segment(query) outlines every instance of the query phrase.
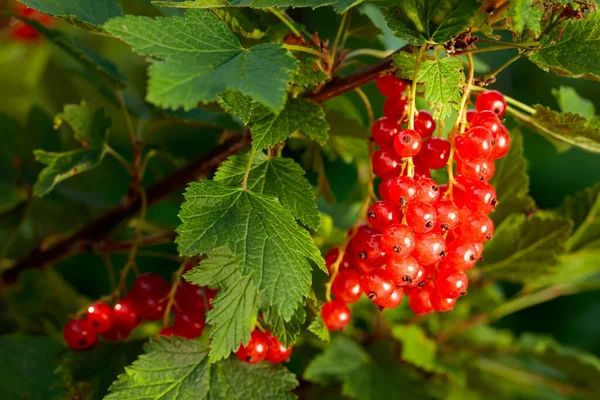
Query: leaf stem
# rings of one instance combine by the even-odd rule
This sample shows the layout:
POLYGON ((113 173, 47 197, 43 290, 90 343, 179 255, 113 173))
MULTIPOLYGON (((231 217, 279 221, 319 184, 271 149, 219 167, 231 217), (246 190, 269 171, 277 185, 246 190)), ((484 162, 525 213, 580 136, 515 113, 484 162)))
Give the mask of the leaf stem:
POLYGON ((355 91, 359 96, 363 102, 365 106, 367 112, 369 124, 369 126, 373 125, 374 121, 374 114, 372 106, 369 99, 362 89, 358 88, 353 89, 355 90, 355 91))
POLYGON ((302 35, 289 19, 277 10, 273 8, 269 8, 269 11, 284 23, 296 37, 302 37, 302 35))
POLYGON ((109 145, 105 142, 104 148, 105 152, 111 155, 112 156, 123 165, 126 170, 129 174, 132 174, 132 165, 119 153, 109 145))
POLYGON ((483 76, 481 79, 484 83, 492 79, 495 79, 497 75, 513 63, 519 59, 524 55, 520 52, 514 56, 494 71, 483 76))
POLYGON ((358 50, 351 51, 346 55, 345 60, 348 60, 357 57, 366 55, 367 56, 371 56, 376 58, 383 59, 389 56, 394 53, 394 51, 374 49, 367 48, 357 49, 358 50))
POLYGON ((178 288, 181 282, 181 277, 185 268, 188 263, 190 259, 189 257, 184 259, 179 268, 173 273, 172 284, 169 292, 167 296, 168 301, 167 302, 163 318, 163 328, 169 324, 170 320, 170 312, 175 302, 175 295, 178 288))
POLYGON ((510 47, 529 50, 533 47, 536 47, 540 45, 540 41, 522 42, 518 43, 500 42, 491 40, 483 39, 480 38, 477 42, 480 43, 492 44, 497 45, 501 45, 506 47, 510 47))
POLYGON ((322 59, 323 60, 329 65, 332 59, 328 56, 315 49, 310 48, 308 47, 296 45, 284 44, 283 47, 291 51, 303 52, 309 54, 313 55, 322 59))
POLYGON ((250 171, 252 166, 253 160, 255 154, 255 150, 252 146, 249 152, 249 159, 247 167, 243 178, 242 185, 242 190, 247 191, 247 183, 250 171))
POLYGON ((334 61, 335 61, 337 49, 345 27, 347 18, 348 17, 348 13, 343 13, 342 18, 331 49, 331 65, 333 65, 334 61))
MULTIPOLYGON (((513 98, 508 96, 504 96, 506 100, 507 104, 513 105, 526 112, 533 115, 536 111, 534 108, 517 100, 513 98)), ((486 89, 479 87, 474 86, 473 88, 472 86, 472 91, 478 93, 484 92, 486 89)), ((516 110, 512 109, 513 113, 516 110)))

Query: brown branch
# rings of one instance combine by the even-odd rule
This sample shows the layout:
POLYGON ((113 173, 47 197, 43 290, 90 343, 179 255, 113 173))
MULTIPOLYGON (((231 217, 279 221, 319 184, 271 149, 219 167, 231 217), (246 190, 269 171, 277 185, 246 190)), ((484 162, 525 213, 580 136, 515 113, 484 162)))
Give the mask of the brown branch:
POLYGON ((82 251, 88 250, 93 252, 105 254, 110 253, 127 252, 135 243, 139 248, 144 247, 153 246, 161 244, 172 243, 176 237, 176 231, 167 231, 142 237, 140 241, 136 244, 136 240, 135 238, 116 241, 111 241, 91 242, 88 246, 82 245, 82 251))

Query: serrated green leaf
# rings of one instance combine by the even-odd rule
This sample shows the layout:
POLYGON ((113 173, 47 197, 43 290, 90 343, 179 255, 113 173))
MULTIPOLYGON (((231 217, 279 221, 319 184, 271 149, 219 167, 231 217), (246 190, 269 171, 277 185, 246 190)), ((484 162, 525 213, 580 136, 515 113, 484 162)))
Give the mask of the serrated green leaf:
POLYGON ((551 70, 559 75, 596 80, 600 80, 600 14, 592 13, 589 17, 582 19, 567 19, 556 26, 549 33, 542 36, 539 50, 529 56, 529 59, 545 71, 551 70))
POLYGON ((279 8, 292 7, 296 8, 307 7, 315 8, 330 5, 346 5, 350 0, 227 0, 189 0, 187 1, 154 1, 153 4, 158 6, 188 8, 200 8, 202 9, 207 8, 231 6, 240 7, 265 8, 277 7, 279 8))
POLYGON ((366 140, 370 138, 370 130, 360 121, 352 117, 350 117, 338 110, 331 109, 326 112, 327 121, 330 127, 330 131, 329 132, 330 138, 334 136, 349 137, 361 139, 366 140))
POLYGON ((141 355, 110 388, 111 393, 104 398, 108 400, 145 399, 151 400, 182 398, 187 399, 209 399, 213 400, 228 399, 258 399, 271 398, 292 399, 293 395, 288 392, 298 385, 294 376, 282 367, 266 363, 252 365, 243 363, 236 359, 228 359, 215 364, 209 364, 207 356, 208 348, 198 342, 175 338, 162 338, 150 341, 145 347, 145 354, 141 355))
POLYGON ((292 346, 296 341, 306 318, 306 312, 303 304, 296 311, 288 323, 282 317, 268 307, 263 313, 263 317, 267 327, 274 336, 277 337, 278 341, 288 348, 292 346))
POLYGON ((536 105, 535 112, 532 117, 533 123, 533 128, 540 130, 545 134, 559 140, 592 152, 600 152, 600 126, 596 120, 589 120, 576 114, 568 113, 561 113, 554 111, 547 107, 536 105))
POLYGON ((187 11, 184 17, 152 18, 128 16, 111 20, 104 26, 108 32, 130 44, 135 51, 142 55, 154 57, 150 61, 147 101, 165 108, 174 108, 183 107, 186 111, 196 107, 197 103, 213 101, 227 89, 234 90, 249 96, 274 111, 281 109, 285 102, 288 83, 297 69, 296 61, 290 53, 279 44, 261 44, 248 49, 242 47, 236 36, 213 14, 207 11, 197 9, 187 11), (187 35, 179 35, 183 30, 187 35))
POLYGON ((325 113, 321 106, 307 99, 290 99, 282 110, 278 113, 272 113, 264 107, 257 108, 255 111, 255 117, 251 129, 253 139, 252 144, 255 149, 260 150, 279 143, 286 139, 294 133, 301 132, 321 144, 325 143, 328 137, 328 133, 329 127, 327 123, 325 113))
POLYGON ((461 99, 461 88, 465 80, 462 63, 459 59, 451 57, 447 57, 439 59, 431 60, 426 60, 419 65, 418 75, 418 82, 425 82, 425 88, 424 97, 434 111, 433 114, 434 119, 443 119, 449 116, 453 108, 457 110, 461 99))
POLYGON ((32 8, 56 17, 60 17, 65 20, 88 29, 95 30, 109 20, 109 19, 123 15, 122 9, 117 0, 98 0, 87 2, 82 2, 78 0, 23 0, 22 3, 32 8))
POLYGON ((552 89, 552 93, 558 103, 561 112, 567 112, 580 115, 585 118, 590 119, 594 118, 596 114, 593 102, 580 96, 575 90, 575 89, 569 86, 560 86, 559 89, 552 89))
POLYGON ((584 190, 577 193, 573 196, 568 196, 557 211, 558 214, 566 218, 571 219, 574 223, 574 231, 567 243, 567 250, 572 251, 587 247, 600 248, 600 185, 595 186, 584 190))
POLYGON ((413 79, 414 71, 416 63, 416 58, 413 54, 405 52, 400 52, 393 55, 393 61, 392 65, 397 68, 396 75, 397 76, 403 79, 413 79))
POLYGON ((496 189, 498 204, 494 212, 490 216, 497 227, 512 213, 524 213, 532 209, 535 204, 533 200, 529 195, 529 177, 527 174, 527 163, 523 153, 523 138, 521 132, 517 129, 513 129, 510 133, 511 143, 509 152, 502 158, 495 161, 495 172, 490 182, 496 189))
POLYGON ((188 8, 199 8, 203 9, 206 8, 211 8, 226 7, 230 5, 226 0, 193 0, 183 1, 175 0, 173 1, 152 1, 152 4, 159 7, 165 7, 188 8))
POLYGON ((351 339, 343 336, 338 336, 327 346, 324 352, 313 359, 304 372, 303 378, 309 381, 326 384, 339 379, 345 377, 369 363, 370 356, 355 342, 351 339))
POLYGON ((530 30, 532 34, 536 37, 541 33, 541 22, 544 10, 544 5, 542 0, 516 0, 511 2, 511 6, 506 15, 509 17, 508 22, 509 29, 519 37, 521 36, 526 29, 530 30))
POLYGON ((247 125, 252 116, 254 108, 254 104, 251 98, 237 91, 225 90, 221 96, 219 96, 219 103, 225 111, 240 118, 245 125, 247 125))
POLYGON ((319 59, 312 57, 306 57, 299 60, 298 63, 299 68, 293 79, 294 84, 307 88, 312 88, 327 80, 328 76, 321 65, 319 59))
POLYGON ((216 8, 211 11, 220 18, 224 22, 225 22, 232 32, 238 33, 244 37, 251 39, 260 39, 266 35, 266 33, 255 27, 256 23, 252 20, 256 18, 256 15, 250 14, 248 10, 237 8, 220 9, 216 8))
POLYGON ((242 275, 252 274, 256 286, 260 291, 265 290, 268 300, 285 320, 289 320, 308 292, 311 280, 309 259, 324 269, 324 262, 319 251, 306 231, 298 226, 293 216, 288 210, 284 209, 276 198, 236 188, 229 187, 220 182, 204 181, 191 183, 186 190, 185 201, 182 205, 180 215, 182 223, 177 230, 179 235, 176 240, 181 255, 197 255, 228 245, 240 266, 242 275))
POLYGON ((229 247, 225 246, 213 250, 207 253, 207 258, 203 260, 195 267, 184 275, 184 278, 191 283, 202 287, 207 286, 211 288, 222 289, 235 285, 242 277, 239 267, 233 254, 229 247))
POLYGON ((558 256, 565 251, 565 245, 572 232, 572 221, 563 218, 547 214, 539 213, 529 220, 522 214, 514 214, 505 219, 503 223, 495 230, 494 239, 485 244, 484 259, 480 266, 480 270, 490 279, 505 280, 520 283, 527 283, 532 282, 541 277, 552 274, 559 262, 558 256))
POLYGON ((384 11, 389 28, 400 38, 413 45, 421 45, 427 43, 444 43, 456 35, 467 29, 472 22, 475 11, 481 6, 476 0, 406 0, 400 5, 392 7, 384 11))
POLYGON ((75 138, 83 144, 84 148, 100 149, 103 148, 109 129, 112 124, 111 119, 106 115, 103 107, 87 103, 84 101, 79 105, 68 104, 64 106, 64 111, 55 117, 55 126, 57 127, 65 122, 72 128, 75 138))
POLYGON ((600 267, 597 261, 600 256, 600 250, 596 249, 585 249, 572 253, 563 254, 559 256, 559 264, 551 274, 540 278, 529 284, 528 287, 531 290, 549 287, 553 287, 565 294, 573 294, 586 291, 600 290, 600 267))
POLYGON ((424 331, 418 325, 401 325, 393 328, 392 332, 393 336, 403 344, 401 358, 428 371, 434 371, 438 370, 436 358, 437 346, 435 341, 427 337, 424 331))

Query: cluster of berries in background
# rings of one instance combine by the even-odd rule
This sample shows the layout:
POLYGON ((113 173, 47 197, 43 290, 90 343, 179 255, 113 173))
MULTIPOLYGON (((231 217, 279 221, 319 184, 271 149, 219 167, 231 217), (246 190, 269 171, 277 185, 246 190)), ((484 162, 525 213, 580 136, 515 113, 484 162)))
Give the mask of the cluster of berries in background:
MULTIPOLYGON (((426 314, 433 311, 444 312, 451 310, 459 297, 466 294, 469 282, 465 271, 471 269, 482 256, 484 243, 493 237, 494 225, 488 214, 494 211, 497 201, 495 189, 489 182, 494 174, 494 161, 506 155, 510 146, 509 133, 500 120, 507 108, 503 94, 492 90, 481 93, 476 100, 476 110, 467 110, 466 125, 455 130, 454 149, 450 141, 433 135, 436 130, 436 123, 429 111, 421 110, 414 116, 414 129, 406 129, 408 118, 408 102, 405 95, 406 83, 396 76, 381 76, 376 81, 379 91, 387 98, 384 104, 384 116, 372 125, 372 138, 379 148, 372 156, 372 170, 381 180, 378 190, 381 199, 370 206, 365 217, 367 224, 349 232, 349 241, 330 288, 334 299, 323 306, 322 317, 329 330, 342 329, 351 320, 351 312, 347 305, 356 301, 364 294, 382 310, 397 307, 407 295, 410 308, 417 314, 426 314), (431 176, 431 171, 450 167, 449 176, 453 183, 438 184, 431 176)), ((334 248, 324 257, 330 273, 340 253, 340 248, 334 248)))
MULTIPOLYGON (((12 18, 9 27, 9 37, 15 40, 24 41, 37 41, 41 36, 39 32, 30 25, 16 18, 12 18)), ((12 12, 16 15, 38 21, 43 25, 48 27, 52 26, 55 21, 51 16, 41 13, 18 2, 15 1, 12 12)))
POLYGON ((247 345, 241 345, 237 352, 235 353, 238 358, 245 363, 254 364, 266 360, 272 363, 277 364, 288 361, 292 353, 293 349, 292 347, 288 348, 279 342, 277 338, 268 331, 264 333, 258 330, 252 331, 250 340, 247 345))

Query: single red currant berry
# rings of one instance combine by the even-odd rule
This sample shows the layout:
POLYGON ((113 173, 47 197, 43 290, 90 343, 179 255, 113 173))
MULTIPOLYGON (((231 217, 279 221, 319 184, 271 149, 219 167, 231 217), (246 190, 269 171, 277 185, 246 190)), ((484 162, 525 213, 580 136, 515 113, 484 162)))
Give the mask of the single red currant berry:
POLYGON ((420 135, 414 130, 410 129, 404 129, 397 134, 394 140, 394 148, 397 154, 401 157, 412 157, 417 155, 421 149, 422 143, 420 135))
POLYGON ((470 109, 466 111, 466 119, 467 123, 472 124, 474 117, 477 113, 477 111, 472 109, 470 109))
POLYGON ((169 285, 165 279, 159 275, 154 273, 145 273, 136 278, 131 288, 131 296, 137 299, 148 297, 159 297, 161 298, 167 296, 169 291, 169 285))
POLYGON ((168 326, 170 327, 165 327, 160 330, 157 336, 159 336, 170 337, 175 335, 175 332, 174 327, 168 326))
POLYGON ((114 325, 107 331, 108 332, 102 333, 102 337, 106 340, 111 341, 124 340, 128 338, 131 332, 131 330, 117 326, 116 324, 112 324, 114 325))
POLYGON ((392 294, 388 297, 383 299, 377 298, 373 299, 373 303, 378 306, 381 311, 385 309, 391 309, 397 307, 401 302, 403 297, 403 293, 402 289, 398 288, 394 288, 392 294))
POLYGON ((430 301, 430 291, 423 289, 419 288, 412 291, 409 296, 409 305, 413 312, 416 314, 422 315, 427 314, 433 311, 433 308, 430 301))
POLYGON ((351 317, 351 313, 349 309, 346 304, 339 300, 333 300, 324 304, 321 310, 322 317, 329 331, 333 331, 343 329, 350 321, 351 317))
POLYGON ((497 159, 501 158, 507 154, 510 148, 511 141, 508 130, 502 125, 501 125, 499 130, 496 134, 495 139, 494 137, 495 142, 494 147, 491 154, 491 159, 497 159))
POLYGON ((388 192, 390 199, 393 203, 397 205, 404 206, 413 201, 417 198, 418 192, 419 187, 414 179, 406 176, 400 176, 392 179, 388 187, 388 192))
POLYGON ((419 188, 416 201, 423 203, 431 203, 435 202, 438 198, 440 194, 439 187, 435 181, 431 178, 421 177, 416 182, 419 188))
POLYGON ((460 228, 461 228, 461 232, 465 238, 473 242, 480 243, 491 240, 494 232, 494 225, 492 220, 487 215, 474 213, 470 215, 461 221, 460 228))
POLYGON ((422 265, 431 265, 441 260, 445 255, 445 242, 443 236, 433 233, 429 233, 425 234, 416 234, 416 244, 415 249, 411 255, 422 265))
POLYGON ((175 301, 179 309, 192 312, 198 312, 205 313, 207 309, 211 309, 210 302, 214 296, 209 296, 208 293, 210 289, 201 287, 184 281, 178 286, 175 297, 175 301))
POLYGON ((400 157, 392 151, 383 149, 379 149, 373 154, 372 161, 373 172, 378 176, 384 179, 392 178, 400 175, 402 167, 402 161, 400 157))
POLYGON ((497 134, 501 128, 502 124, 500 120, 496 114, 491 111, 481 111, 476 114, 473 118, 472 127, 482 127, 488 129, 492 135, 497 134))
POLYGON ((457 269, 466 270, 473 267, 477 260, 476 256, 477 252, 475 245, 461 240, 456 240, 448 245, 446 249, 446 256, 444 261, 447 266, 457 269))
POLYGON ((141 318, 152 321, 157 321, 163 318, 165 311, 166 302, 166 298, 150 297, 143 298, 139 298, 134 299, 135 304, 141 318))
POLYGON ((97 341, 97 335, 90 323, 85 319, 79 319, 68 322, 64 329, 64 337, 69 347, 74 350, 83 350, 92 347, 97 341))
POLYGON ((446 298, 442 297, 436 289, 432 288, 426 288, 430 293, 430 301, 431 305, 435 311, 442 312, 446 312, 452 310, 456 302, 456 298, 446 298))
POLYGON ((106 303, 102 302, 97 302, 88 307, 86 318, 89 322, 92 328, 95 332, 100 333, 104 333, 108 331, 113 326, 115 317, 114 312, 111 306, 106 303))
POLYGON ((431 174, 429 168, 421 161, 419 157, 415 157, 413 158, 414 170, 414 177, 412 177, 416 180, 420 179, 422 177, 427 178, 431 178, 431 174))
POLYGON ((392 257, 388 259, 386 266, 386 270, 394 283, 398 286, 414 286, 418 283, 417 279, 418 279, 421 268, 416 260, 410 256, 400 258, 392 257))
POLYGON ((483 260, 483 256, 482 256, 484 248, 484 244, 482 243, 474 243, 474 245, 476 249, 476 256, 478 261, 482 261, 483 260))
POLYGON ((473 180, 489 181, 492 177, 495 171, 495 167, 494 162, 490 159, 466 159, 462 162, 461 162, 459 171, 465 178, 473 180))
POLYGON ((174 327, 179 336, 186 338, 191 339, 201 336, 205 325, 205 321, 204 314, 200 312, 190 312, 180 311, 176 313, 175 318, 174 327))
POLYGON ((268 341, 266 336, 261 332, 257 330, 252 331, 250 340, 247 345, 241 345, 237 352, 235 353, 238 358, 242 361, 249 364, 256 364, 264 360, 267 354, 268 348, 268 341))
POLYGON ((333 247, 328 251, 324 257, 325 264, 328 270, 329 274, 331 274, 332 270, 331 271, 331 266, 336 262, 339 255, 339 248, 337 247, 333 247))
POLYGON ((418 158, 427 168, 434 169, 442 169, 447 165, 451 148, 451 144, 446 140, 442 138, 430 138, 424 142, 418 158))
POLYGON ((457 207, 452 200, 440 200, 433 204, 437 214, 437 224, 442 232, 446 232, 453 229, 458 225, 459 219, 459 211, 457 207))
POLYGON ((407 206, 405 216, 407 225, 416 233, 426 233, 431 231, 435 228, 437 221, 436 211, 432 205, 424 203, 412 203, 407 206))
POLYGON ((432 135, 436 128, 436 123, 431 114, 431 113, 425 110, 419 110, 417 115, 415 116, 414 123, 414 129, 419 133, 422 138, 428 137, 432 135))
POLYGON ((386 76, 381 76, 376 79, 376 83, 377 87, 381 94, 387 97, 400 97, 405 89, 406 87, 406 82, 399 78, 393 75, 384 75, 386 76))
POLYGON ((360 281, 361 281, 360 275, 355 271, 349 270, 339 271, 332 284, 331 290, 335 298, 344 302, 345 303, 352 303, 358 300, 362 294, 360 281))
POLYGON ((390 193, 389 192, 389 188, 392 182, 392 179, 385 179, 381 181, 379 185, 378 190, 379 195, 382 200, 391 201, 390 193))
POLYGON ((467 293, 468 283, 468 279, 465 273, 451 268, 444 268, 437 272, 434 280, 435 286, 439 294, 444 298, 457 298, 467 293))
POLYGON ((113 308, 114 311, 115 325, 121 328, 130 330, 134 328, 141 323, 142 319, 140 315, 136 304, 132 301, 131 297, 127 296, 120 301, 115 304, 113 308))
POLYGON ((397 97, 391 97, 386 99, 383 106, 383 111, 384 115, 394 121, 397 121, 398 124, 400 124, 406 119, 408 111, 408 103, 405 98, 397 97))
POLYGON ((378 233, 369 233, 365 231, 361 232, 358 232, 352 239, 350 243, 353 250, 359 258, 372 267, 379 267, 384 263, 385 255, 381 245, 381 235, 378 233))
POLYGON ((272 363, 277 364, 288 361, 293 351, 293 347, 288 348, 279 342, 278 339, 269 332, 266 333, 268 344, 268 349, 266 357, 266 360, 272 363))
POLYGON ((402 217, 402 212, 396 205, 391 202, 383 200, 373 203, 367 212, 367 220, 372 227, 380 231, 393 224, 399 222, 402 217))
POLYGON ((488 129, 481 127, 474 127, 465 133, 463 142, 460 145, 455 143, 456 150, 462 159, 477 158, 486 158, 490 156, 493 149, 493 137, 488 129))
POLYGON ((386 117, 382 117, 375 121, 371 128, 371 134, 373 139, 378 146, 382 148, 389 148, 393 147, 394 138, 397 133, 402 129, 395 121, 390 119, 386 117))
POLYGON ((373 268, 364 275, 361 279, 361 287, 364 293, 372 300, 380 297, 381 299, 389 297, 392 293, 395 286, 389 274, 386 270, 379 268, 373 268))
POLYGON ((493 90, 487 90, 479 95, 476 100, 476 107, 479 112, 486 110, 492 111, 501 118, 504 114, 507 106, 505 98, 499 91, 493 90))
POLYGON ((371 269, 374 267, 368 261, 368 260, 360 258, 360 256, 356 254, 355 253, 352 249, 349 249, 352 257, 353 264, 355 265, 355 270, 360 274, 358 275, 362 275, 366 273, 371 269))
POLYGON ((382 249, 389 257, 403 257, 408 255, 415 249, 415 237, 413 231, 407 226, 403 224, 394 224, 387 227, 381 234, 381 243, 382 249))
POLYGON ((496 192, 493 186, 487 182, 479 181, 471 181, 471 183, 465 190, 463 197, 463 201, 467 208, 473 212, 484 213, 489 213, 493 211, 498 203, 496 197, 496 192))

